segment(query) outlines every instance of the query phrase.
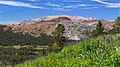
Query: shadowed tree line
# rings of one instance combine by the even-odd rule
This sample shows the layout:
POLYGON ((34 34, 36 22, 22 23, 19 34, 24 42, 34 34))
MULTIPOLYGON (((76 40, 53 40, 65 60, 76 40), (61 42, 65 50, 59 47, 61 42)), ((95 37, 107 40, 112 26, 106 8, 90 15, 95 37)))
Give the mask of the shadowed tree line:
POLYGON ((7 26, 5 25, 0 25, 0 45, 49 45, 47 44, 52 42, 52 37, 48 35, 44 34, 40 34, 42 35, 39 37, 35 37, 28 34, 25 34, 25 35, 21 33, 14 33, 10 30, 4 31, 3 27, 4 28, 7 26))

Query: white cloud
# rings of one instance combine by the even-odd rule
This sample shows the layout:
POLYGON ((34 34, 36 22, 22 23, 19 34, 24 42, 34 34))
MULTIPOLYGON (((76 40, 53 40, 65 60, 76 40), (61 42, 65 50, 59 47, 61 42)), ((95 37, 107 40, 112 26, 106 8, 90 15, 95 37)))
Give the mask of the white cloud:
POLYGON ((81 2, 81 0, 63 0, 63 2, 81 2))
POLYGON ((95 1, 106 5, 106 7, 113 8, 120 8, 120 3, 112 3, 106 2, 99 0, 93 0, 91 1, 95 1))
POLYGON ((45 3, 46 5, 56 7, 61 7, 61 4, 56 4, 49 2, 45 3))
POLYGON ((92 6, 94 5, 82 4, 78 4, 74 5, 64 6, 64 8, 73 8, 84 7, 88 6, 92 6))
POLYGON ((99 7, 86 7, 84 8, 79 8, 82 9, 94 9, 99 7))
POLYGON ((40 1, 38 0, 28 0, 34 2, 40 1))
POLYGON ((53 8, 53 10, 58 11, 70 11, 72 10, 61 8, 53 8))
POLYGON ((32 5, 28 3, 21 2, 15 1, 0 1, 0 4, 12 6, 14 6, 24 7, 33 8, 39 8, 44 9, 44 7, 36 6, 32 5))

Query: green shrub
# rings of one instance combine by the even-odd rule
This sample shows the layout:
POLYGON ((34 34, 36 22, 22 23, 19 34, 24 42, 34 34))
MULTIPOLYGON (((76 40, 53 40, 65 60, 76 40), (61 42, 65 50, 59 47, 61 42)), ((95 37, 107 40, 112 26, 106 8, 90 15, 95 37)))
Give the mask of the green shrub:
POLYGON ((62 51, 56 54, 54 53, 50 53, 48 56, 37 59, 35 61, 17 65, 14 67, 119 67, 120 65, 120 40, 115 38, 117 37, 113 35, 106 35, 108 36, 100 37, 99 37, 95 39, 90 39, 92 40, 82 42, 79 44, 74 45, 65 47, 62 51))

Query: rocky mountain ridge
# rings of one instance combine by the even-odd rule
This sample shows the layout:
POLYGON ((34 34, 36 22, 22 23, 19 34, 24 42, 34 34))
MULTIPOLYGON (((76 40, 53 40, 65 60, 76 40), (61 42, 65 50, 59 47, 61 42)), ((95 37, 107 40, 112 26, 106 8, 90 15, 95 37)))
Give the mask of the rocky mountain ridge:
MULTIPOLYGON (((56 16, 47 16, 35 19, 22 21, 20 24, 16 25, 12 25, 11 27, 12 31, 17 32, 22 32, 24 34, 28 33, 29 34, 33 36, 34 36, 38 37, 40 34, 41 33, 45 33, 49 35, 51 35, 52 31, 54 31, 54 30, 58 24, 63 24, 65 27, 65 32, 64 36, 69 37, 69 39, 76 40, 80 40, 82 38, 87 37, 86 31, 88 33, 90 33, 94 28, 95 30, 96 24, 97 24, 99 20, 95 19, 96 18, 86 18, 79 16, 75 16, 63 15, 60 15, 56 16)), ((103 24, 106 31, 107 30, 112 29, 114 25, 114 22, 112 21, 104 20, 100 20, 103 24)))
POLYGON ((96 18, 85 18, 80 16, 76 16, 64 15, 57 15, 55 16, 46 16, 35 19, 27 20, 22 21, 20 24, 21 25, 35 24, 37 24, 43 22, 44 22, 55 19, 56 18, 62 17, 66 17, 70 19, 72 20, 70 21, 74 21, 87 20, 92 20, 96 18))

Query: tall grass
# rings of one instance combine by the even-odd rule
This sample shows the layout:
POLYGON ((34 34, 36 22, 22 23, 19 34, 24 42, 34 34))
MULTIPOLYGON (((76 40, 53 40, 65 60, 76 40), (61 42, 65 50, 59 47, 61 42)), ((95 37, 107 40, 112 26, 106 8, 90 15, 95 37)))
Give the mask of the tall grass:
POLYGON ((65 47, 61 52, 57 53, 50 53, 48 56, 40 58, 36 60, 31 62, 27 62, 23 64, 16 65, 15 67, 119 67, 120 65, 120 37, 117 36, 119 35, 113 36, 115 35, 109 35, 107 36, 101 36, 97 38, 93 39, 88 40, 90 41, 85 41, 78 44, 65 47))

